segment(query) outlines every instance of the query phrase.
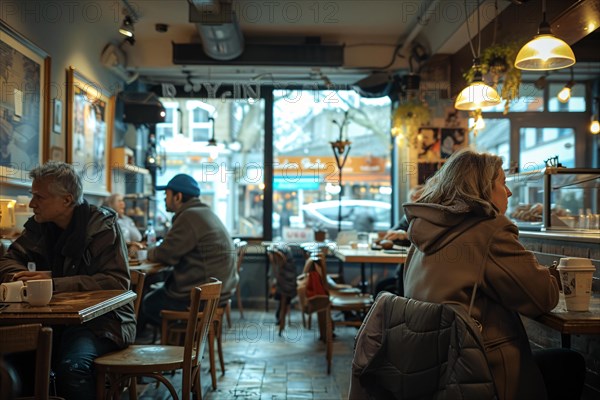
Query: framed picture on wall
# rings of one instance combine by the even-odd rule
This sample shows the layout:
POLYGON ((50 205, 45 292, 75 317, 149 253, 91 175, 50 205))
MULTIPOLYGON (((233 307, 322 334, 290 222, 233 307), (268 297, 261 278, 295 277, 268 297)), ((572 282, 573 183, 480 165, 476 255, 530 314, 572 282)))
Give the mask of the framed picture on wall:
POLYGON ((86 79, 71 66, 67 71, 67 160, 80 172, 83 183, 84 193, 104 196, 108 194, 109 186, 109 159, 110 145, 112 138, 112 130, 114 107, 114 98, 108 97, 106 89, 99 84, 86 79))
POLYGON ((28 171, 48 159, 50 100, 50 56, 0 20, 0 86, 2 90, 0 98, 0 182, 29 185, 28 171))

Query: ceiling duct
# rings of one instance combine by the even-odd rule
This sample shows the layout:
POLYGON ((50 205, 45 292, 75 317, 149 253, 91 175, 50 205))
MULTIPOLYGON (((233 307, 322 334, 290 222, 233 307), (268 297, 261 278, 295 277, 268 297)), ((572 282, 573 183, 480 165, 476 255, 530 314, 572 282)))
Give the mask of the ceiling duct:
POLYGON ((232 5, 230 1, 210 0, 190 0, 189 9, 189 21, 195 23, 202 41, 202 48, 206 55, 214 59, 223 61, 235 59, 243 53, 244 49, 244 39, 235 13, 232 9, 232 5))

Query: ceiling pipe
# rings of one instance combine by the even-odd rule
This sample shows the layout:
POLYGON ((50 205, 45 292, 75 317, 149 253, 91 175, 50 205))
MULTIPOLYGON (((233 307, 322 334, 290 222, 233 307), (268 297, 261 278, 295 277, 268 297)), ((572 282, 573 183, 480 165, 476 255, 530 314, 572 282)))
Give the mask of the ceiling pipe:
POLYGON ((408 54, 410 48, 414 40, 421 32, 424 26, 427 25, 432 15, 434 15, 435 9, 441 1, 439 0, 434 0, 429 3, 427 8, 423 11, 414 24, 411 28, 410 32, 406 38, 405 38, 401 48, 399 54, 404 55, 408 54))

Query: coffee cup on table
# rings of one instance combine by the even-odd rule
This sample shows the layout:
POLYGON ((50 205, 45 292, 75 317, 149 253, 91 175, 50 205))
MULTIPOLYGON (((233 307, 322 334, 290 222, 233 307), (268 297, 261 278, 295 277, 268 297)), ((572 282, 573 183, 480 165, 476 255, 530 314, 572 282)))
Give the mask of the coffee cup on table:
POLYGON ((588 311, 590 303, 591 297, 592 280, 595 269, 590 259, 570 257, 571 258, 561 258, 557 269, 560 274, 567 311, 588 311))
POLYGON ((5 302, 22 302, 21 291, 21 287, 23 287, 23 281, 15 281, 13 282, 8 282, 0 284, 0 301, 5 302))
POLYGON ((20 293, 24 301, 28 303, 33 306, 43 306, 47 305, 50 301, 52 297, 53 288, 52 279, 40 279, 38 280, 32 280, 26 281, 25 285, 20 289, 20 293))
POLYGON ((144 249, 141 249, 137 251, 137 258, 139 261, 143 261, 147 259, 148 251, 144 249))

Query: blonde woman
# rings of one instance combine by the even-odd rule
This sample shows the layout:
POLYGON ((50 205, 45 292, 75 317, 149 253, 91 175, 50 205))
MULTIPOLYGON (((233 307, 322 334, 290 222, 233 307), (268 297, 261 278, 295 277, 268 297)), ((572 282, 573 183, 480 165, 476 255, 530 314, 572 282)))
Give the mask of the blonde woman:
POLYGON ((527 251, 519 241, 517 228, 505 215, 509 198, 512 194, 506 185, 501 157, 465 149, 453 154, 442 167, 426 184, 420 198, 416 202, 403 205, 409 222, 408 235, 411 244, 404 270, 404 293, 406 297, 434 303, 454 302, 462 304, 468 309, 474 283, 479 283, 471 315, 483 325, 482 333, 488 361, 500 400, 537 399, 579 399, 585 375, 585 365, 580 354, 564 349, 544 350, 534 356, 519 314, 534 318, 553 309, 558 302, 559 290, 558 282, 548 269, 538 263, 533 253, 527 251))

